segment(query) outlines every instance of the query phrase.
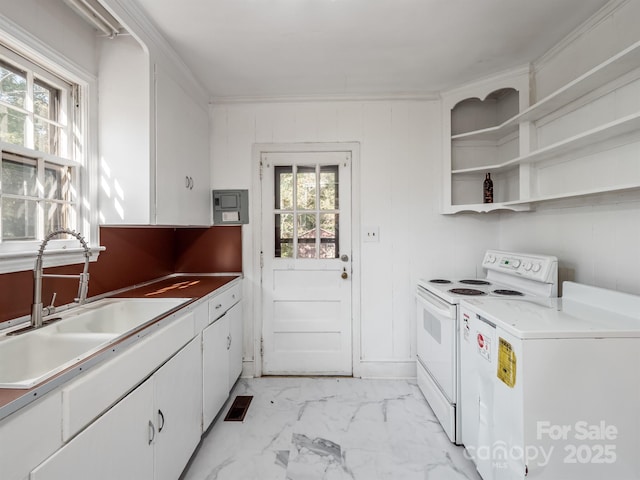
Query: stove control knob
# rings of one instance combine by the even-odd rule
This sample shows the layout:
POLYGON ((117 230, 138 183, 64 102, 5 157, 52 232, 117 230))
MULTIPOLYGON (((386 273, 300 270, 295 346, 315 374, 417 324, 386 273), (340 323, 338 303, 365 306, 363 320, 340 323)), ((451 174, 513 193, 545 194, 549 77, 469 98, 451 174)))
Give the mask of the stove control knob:
POLYGON ((526 271, 530 271, 531 270, 533 265, 532 264, 531 262, 528 262, 524 264, 524 268, 526 271))
POLYGON ((532 268, 535 273, 539 272, 541 269, 541 265, 537 263, 538 264, 534 264, 532 268))
POLYGON ((521 261, 516 259, 517 260, 513 260, 512 266, 514 266, 512 267, 516 269, 521 266, 521 261))
POLYGON ((495 263, 496 259, 496 257, 492 255, 489 255, 487 258, 487 262, 492 264, 495 263))

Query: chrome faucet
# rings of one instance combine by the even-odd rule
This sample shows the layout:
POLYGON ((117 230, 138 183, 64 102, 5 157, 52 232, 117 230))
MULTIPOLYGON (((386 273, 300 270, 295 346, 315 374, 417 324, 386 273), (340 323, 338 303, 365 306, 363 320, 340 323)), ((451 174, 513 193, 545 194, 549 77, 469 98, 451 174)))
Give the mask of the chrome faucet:
MULTIPOLYGON (((83 304, 86 300, 88 289, 89 275, 88 271, 91 252, 86 242, 81 234, 69 229, 59 229, 47 235, 40 246, 34 268, 34 292, 31 316, 31 328, 39 328, 43 325, 42 282, 42 277, 63 278, 79 278, 79 283, 78 296, 73 300, 79 304, 83 304), (84 255, 85 259, 83 273, 76 275, 48 274, 43 274, 43 256, 46 245, 52 238, 61 234, 67 234, 76 238, 81 244, 84 250, 84 255)), ((47 313, 53 313, 54 309, 52 299, 52 304, 47 309, 47 313)))

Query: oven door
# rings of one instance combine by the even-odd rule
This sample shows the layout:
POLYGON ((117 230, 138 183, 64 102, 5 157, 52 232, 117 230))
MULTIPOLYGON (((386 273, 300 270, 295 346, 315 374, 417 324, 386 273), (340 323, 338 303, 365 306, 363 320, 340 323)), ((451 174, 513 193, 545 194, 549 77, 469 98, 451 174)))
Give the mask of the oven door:
POLYGON ((422 288, 418 287, 417 295, 417 353, 418 361, 437 385, 438 388, 450 404, 455 405, 457 398, 457 355, 458 351, 457 326, 457 306, 445 302, 422 288))

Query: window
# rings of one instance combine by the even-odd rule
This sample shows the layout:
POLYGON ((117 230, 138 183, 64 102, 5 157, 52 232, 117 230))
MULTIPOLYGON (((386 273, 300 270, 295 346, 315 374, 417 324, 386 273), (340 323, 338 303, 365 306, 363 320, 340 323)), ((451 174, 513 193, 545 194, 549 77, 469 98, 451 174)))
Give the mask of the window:
POLYGON ((274 254, 276 258, 313 258, 326 259, 338 257, 339 226, 338 165, 275 166, 275 250, 274 254))
MULTIPOLYGON (((81 233, 92 246, 97 247, 97 222, 91 222, 90 206, 95 195, 89 191, 88 153, 85 149, 88 127, 85 123, 85 104, 79 97, 92 80, 54 51, 38 51, 27 41, 22 49, 20 43, 0 43, 0 260, 0 272, 22 270, 33 267, 33 258, 41 241, 52 231, 63 228, 73 229, 81 233)), ((71 236, 59 236, 48 245, 47 251, 68 248, 69 256, 57 255, 54 264, 74 263, 73 249, 79 246, 71 236)))
POLYGON ((69 102, 73 85, 57 77, 10 50, 2 47, 0 59, 0 141, 28 148, 36 151, 61 157, 68 157, 67 141, 68 137, 68 121, 69 102))
POLYGON ((72 196, 72 168, 49 163, 41 159, 36 160, 4 152, 2 160, 1 191, 1 218, 0 225, 2 242, 22 240, 38 240, 55 230, 61 228, 75 228, 75 207, 72 196))

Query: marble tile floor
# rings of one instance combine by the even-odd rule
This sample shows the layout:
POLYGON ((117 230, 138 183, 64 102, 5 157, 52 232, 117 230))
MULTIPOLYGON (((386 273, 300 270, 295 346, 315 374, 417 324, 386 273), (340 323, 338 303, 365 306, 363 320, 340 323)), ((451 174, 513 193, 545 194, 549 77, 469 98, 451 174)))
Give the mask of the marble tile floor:
POLYGON ((185 480, 474 480, 481 480, 472 463, 463 456, 464 449, 450 443, 414 382, 401 380, 367 380, 348 378, 302 378, 264 377, 253 379, 241 379, 236 385, 229 401, 202 442, 199 449, 181 478, 185 480), (254 397, 243 422, 224 422, 224 417, 235 395, 250 395, 254 397))

